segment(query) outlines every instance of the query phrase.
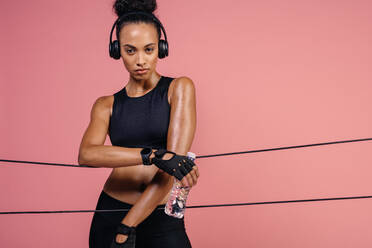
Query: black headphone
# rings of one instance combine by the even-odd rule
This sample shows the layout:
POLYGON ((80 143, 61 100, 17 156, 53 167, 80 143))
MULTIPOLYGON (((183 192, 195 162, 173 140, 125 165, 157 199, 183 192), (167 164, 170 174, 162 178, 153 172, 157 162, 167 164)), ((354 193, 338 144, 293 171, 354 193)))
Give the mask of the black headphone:
POLYGON ((147 12, 140 11, 137 11, 133 12, 129 12, 119 17, 118 18, 115 22, 111 30, 110 34, 109 53, 110 57, 111 57, 117 60, 120 59, 120 45, 118 40, 114 40, 112 43, 112 34, 115 27, 117 28, 117 24, 121 18, 123 18, 130 15, 138 14, 142 14, 147 16, 151 18, 157 23, 158 23, 160 27, 163 32, 165 39, 165 40, 160 39, 158 45, 158 56, 160 59, 164 58, 169 55, 168 54, 168 46, 167 37, 164 29, 163 26, 156 16, 152 14, 147 13, 147 12))

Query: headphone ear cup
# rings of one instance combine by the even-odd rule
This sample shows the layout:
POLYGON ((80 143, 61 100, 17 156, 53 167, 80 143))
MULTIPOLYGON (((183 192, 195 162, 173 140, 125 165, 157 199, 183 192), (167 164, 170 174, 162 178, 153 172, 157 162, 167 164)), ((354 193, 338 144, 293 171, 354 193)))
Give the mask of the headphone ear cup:
POLYGON ((109 48, 109 52, 111 57, 117 60, 120 59, 120 51, 119 42, 116 40, 114 40, 111 44, 110 42, 109 48))
POLYGON ((168 56, 168 45, 167 41, 166 41, 162 39, 159 40, 158 49, 158 56, 160 59, 164 58, 168 56))

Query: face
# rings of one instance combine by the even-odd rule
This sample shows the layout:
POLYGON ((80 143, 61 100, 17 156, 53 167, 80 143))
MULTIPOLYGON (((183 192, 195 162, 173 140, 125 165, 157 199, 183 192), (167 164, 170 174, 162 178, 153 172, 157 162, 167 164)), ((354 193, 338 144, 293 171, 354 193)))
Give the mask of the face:
POLYGON ((150 77, 155 70, 158 58, 158 36, 156 28, 153 24, 143 23, 130 23, 132 24, 127 24, 121 29, 119 34, 120 38, 120 50, 123 61, 126 68, 132 77, 136 79, 146 79, 150 77), (139 69, 148 69, 143 75, 135 71, 139 69))

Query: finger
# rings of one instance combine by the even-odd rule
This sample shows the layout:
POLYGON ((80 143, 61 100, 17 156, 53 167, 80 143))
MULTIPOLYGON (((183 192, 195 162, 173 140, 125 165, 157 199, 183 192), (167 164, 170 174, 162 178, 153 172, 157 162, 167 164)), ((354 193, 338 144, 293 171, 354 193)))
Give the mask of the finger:
POLYGON ((182 182, 181 180, 182 186, 182 187, 186 187, 190 186, 188 185, 186 177, 183 177, 182 182))
POLYGON ((184 175, 179 171, 177 169, 173 175, 174 177, 180 181, 181 181, 182 185, 184 180, 184 175))
POLYGON ((200 175, 200 174, 197 166, 194 166, 193 169, 195 172, 198 178, 200 175))
POLYGON ((197 179, 195 173, 192 169, 194 168, 190 167, 190 164, 188 163, 184 163, 184 167, 181 167, 180 169, 186 176, 190 185, 191 188, 194 184, 196 184, 197 179))
POLYGON ((183 166, 187 169, 187 173, 191 171, 193 168, 192 164, 188 162, 188 161, 187 159, 184 163, 183 161, 183 166))
POLYGON ((124 243, 128 237, 127 235, 121 234, 117 234, 116 238, 116 242, 119 243, 124 243))
POLYGON ((186 177, 189 184, 189 187, 192 187, 193 185, 193 179, 191 175, 190 174, 190 173, 185 176, 186 177))
POLYGON ((179 169, 183 175, 187 175, 192 169, 191 167, 190 169, 190 166, 186 164, 183 164, 183 166, 181 165, 179 165, 179 169))
POLYGON ((189 179, 188 179, 186 175, 182 178, 182 179, 181 183, 182 181, 182 186, 185 187, 190 187, 189 179))
POLYGON ((193 185, 195 186, 197 183, 197 178, 196 174, 194 170, 192 170, 192 172, 191 170, 189 174, 191 175, 191 176, 193 180, 193 185))

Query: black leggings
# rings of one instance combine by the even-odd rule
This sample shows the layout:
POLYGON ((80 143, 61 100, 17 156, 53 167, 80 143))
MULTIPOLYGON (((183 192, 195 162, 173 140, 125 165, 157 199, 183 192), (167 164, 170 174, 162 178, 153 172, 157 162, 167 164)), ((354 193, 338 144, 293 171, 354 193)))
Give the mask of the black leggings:
MULTIPOLYGON (((185 229, 184 218, 180 219, 166 215, 163 209, 159 210, 155 209, 144 221, 137 225, 136 232, 136 248, 166 248, 170 247, 185 248, 192 248, 191 244, 185 229)), ((96 212, 94 213, 90 229, 89 240, 89 248, 105 248, 110 247, 115 235, 116 229, 118 225, 126 215, 127 211, 122 211, 118 212, 96 212)), ((102 191, 99 197, 96 209, 130 209, 133 205, 120 201, 110 196, 106 192, 102 191)), ((165 205, 158 205, 164 209, 165 205)))

